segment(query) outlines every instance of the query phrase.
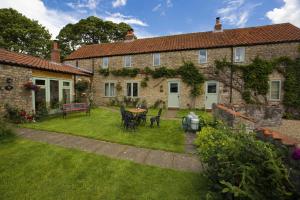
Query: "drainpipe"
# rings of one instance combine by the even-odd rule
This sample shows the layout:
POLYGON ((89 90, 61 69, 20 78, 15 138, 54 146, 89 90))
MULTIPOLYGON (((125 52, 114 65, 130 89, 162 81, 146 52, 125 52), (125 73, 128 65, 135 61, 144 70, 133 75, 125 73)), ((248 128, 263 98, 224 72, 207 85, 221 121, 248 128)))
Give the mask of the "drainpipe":
POLYGON ((232 69, 234 62, 234 47, 231 47, 231 59, 230 74, 230 105, 232 102, 232 96, 233 90, 232 92, 233 88, 233 67, 232 69))
POLYGON ((75 87, 76 81, 76 75, 74 75, 73 78, 73 84, 74 98, 75 96, 74 102, 78 101, 77 100, 77 92, 75 87))

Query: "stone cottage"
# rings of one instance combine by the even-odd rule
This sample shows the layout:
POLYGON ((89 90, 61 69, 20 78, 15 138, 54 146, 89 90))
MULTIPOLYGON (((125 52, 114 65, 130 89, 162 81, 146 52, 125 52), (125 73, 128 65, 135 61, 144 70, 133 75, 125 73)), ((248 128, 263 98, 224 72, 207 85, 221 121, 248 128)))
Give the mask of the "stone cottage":
MULTIPOLYGON (((282 56, 287 56, 294 59, 299 57, 300 33, 300 29, 288 23, 254 27, 237 29, 223 30, 222 25, 219 18, 217 18, 214 30, 209 32, 203 32, 160 37, 141 39, 135 39, 134 32, 129 31, 124 41, 111 43, 88 45, 83 46, 69 55, 65 60, 65 63, 75 66, 79 66, 85 69, 93 72, 93 79, 92 84, 94 96, 94 102, 98 105, 104 105, 117 98, 121 101, 124 97, 138 98, 142 101, 146 101, 149 107, 158 101, 164 101, 167 108, 187 108, 193 103, 190 94, 190 88, 179 78, 167 78, 153 79, 150 77, 146 87, 141 87, 141 82, 146 76, 140 73, 135 77, 123 77, 111 75, 105 77, 99 73, 99 69, 108 69, 112 70, 126 68, 130 69, 137 68, 142 70, 148 67, 154 70, 163 66, 170 68, 179 68, 183 63, 183 61, 192 61, 206 78, 202 94, 194 100, 194 105, 198 108, 202 108, 211 109, 213 103, 229 103, 238 104, 243 102, 240 93, 235 90, 230 90, 228 86, 211 76, 211 72, 215 67, 215 60, 226 58, 234 63, 243 64, 248 64, 257 56, 266 59, 282 56)), ((269 104, 277 104, 281 102, 283 97, 282 86, 283 77, 278 73, 274 73, 270 75, 270 93, 268 97, 269 104)))
POLYGON ((50 112, 55 112, 58 108, 59 103, 63 102, 66 103, 74 101, 74 83, 77 77, 88 77, 92 74, 86 70, 82 70, 70 65, 60 63, 60 52, 57 47, 57 43, 54 43, 51 56, 51 61, 23 54, 13 52, 2 49, 0 49, 0 114, 4 114, 4 108, 5 104, 9 104, 12 107, 23 109, 27 112, 31 112, 41 106, 46 105, 50 108, 50 112), (36 86, 40 89, 35 90, 36 86))

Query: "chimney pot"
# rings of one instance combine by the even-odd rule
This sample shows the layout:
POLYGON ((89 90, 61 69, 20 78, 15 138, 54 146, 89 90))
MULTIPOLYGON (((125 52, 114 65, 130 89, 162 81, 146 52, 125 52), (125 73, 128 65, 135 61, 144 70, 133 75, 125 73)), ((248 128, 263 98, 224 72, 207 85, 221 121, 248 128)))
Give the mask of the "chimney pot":
POLYGON ((127 32, 126 36, 125 37, 125 41, 133 41, 135 39, 134 30, 133 29, 129 29, 127 32))
POLYGON ((223 31, 221 22, 220 17, 217 17, 216 19, 216 23, 214 27, 214 32, 222 32, 223 31))
POLYGON ((51 52, 51 61, 53 62, 60 63, 61 61, 60 55, 60 51, 61 51, 58 46, 58 42, 57 41, 53 41, 51 52))

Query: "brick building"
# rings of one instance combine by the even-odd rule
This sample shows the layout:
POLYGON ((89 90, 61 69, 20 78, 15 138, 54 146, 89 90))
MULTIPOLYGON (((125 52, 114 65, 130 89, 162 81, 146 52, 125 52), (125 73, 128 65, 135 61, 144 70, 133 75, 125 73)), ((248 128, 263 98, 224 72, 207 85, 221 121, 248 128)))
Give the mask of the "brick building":
MULTIPOLYGON (((231 96, 233 104, 238 104, 243 102, 241 95, 238 91, 233 90, 231 95, 229 87, 223 83, 218 81, 211 73, 215 66, 215 60, 226 58, 230 61, 240 64, 248 64, 257 56, 265 59, 269 59, 281 56, 287 56, 294 59, 299 57, 300 33, 300 29, 288 23, 239 29, 223 30, 219 19, 217 19, 214 31, 151 38, 141 39, 134 39, 133 31, 130 31, 124 41, 112 43, 88 45, 83 46, 76 51, 72 53, 66 58, 65 63, 80 67, 93 72, 93 80, 92 84, 94 96, 94 102, 98 105, 104 105, 108 103, 113 99, 117 98, 121 101, 124 97, 138 98, 142 101, 145 100, 149 106, 160 100, 165 102, 167 108, 185 108, 193 105, 199 108, 211 109, 212 103, 229 103, 231 96), (190 88, 179 78, 170 78, 154 79, 150 78, 146 87, 141 87, 141 82, 146 75, 140 74, 133 78, 127 77, 118 77, 111 75, 104 77, 98 71, 102 68, 116 69, 129 68, 134 68, 145 69, 145 67, 149 67, 154 70, 162 66, 170 68, 177 68, 182 65, 184 60, 193 62, 197 67, 206 77, 206 81, 203 87, 203 94, 198 97, 194 100, 190 97, 190 88), (117 85, 121 86, 119 90, 116 89, 117 85)), ((270 75, 270 94, 267 96, 269 104, 279 104, 282 100, 283 94, 282 90, 283 86, 283 76, 275 72, 270 75)))
POLYGON ((4 114, 4 108, 5 104, 30 112, 37 109, 38 106, 47 105, 51 112, 57 111, 59 104, 62 102, 66 103, 74 100, 74 84, 77 76, 82 76, 89 77, 92 73, 69 65, 60 63, 59 51, 55 42, 52 52, 52 60, 50 61, 35 57, 23 54, 12 52, 2 49, 0 49, 0 114, 4 114), (34 85, 39 87, 40 89, 36 91, 29 89, 24 86, 26 84, 30 86, 31 82, 34 85))

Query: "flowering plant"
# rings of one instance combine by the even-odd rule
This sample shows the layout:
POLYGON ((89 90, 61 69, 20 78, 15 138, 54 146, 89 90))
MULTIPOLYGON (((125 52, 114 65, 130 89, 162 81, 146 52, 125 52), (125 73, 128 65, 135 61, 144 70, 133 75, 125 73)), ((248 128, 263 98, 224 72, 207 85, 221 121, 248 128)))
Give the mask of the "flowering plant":
POLYGON ((300 160, 300 148, 296 148, 298 149, 295 149, 292 155, 292 158, 295 160, 300 160))
POLYGON ((37 91, 41 88, 37 85, 33 84, 33 82, 28 82, 24 84, 24 87, 29 90, 37 91))

